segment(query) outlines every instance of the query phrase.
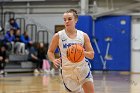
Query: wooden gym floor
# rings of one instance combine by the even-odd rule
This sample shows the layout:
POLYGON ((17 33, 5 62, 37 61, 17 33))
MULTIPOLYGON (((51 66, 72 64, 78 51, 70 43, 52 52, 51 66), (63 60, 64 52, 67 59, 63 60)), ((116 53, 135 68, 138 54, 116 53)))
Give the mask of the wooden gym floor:
MULTIPOLYGON (((53 74, 38 74, 36 75, 32 73, 8 73, 5 77, 1 76, 0 79, 0 93, 67 93, 64 88, 59 74, 57 73, 53 74)), ((115 72, 108 72, 104 73, 100 72, 95 72, 93 73, 94 79, 95 89, 95 93, 140 93, 140 74, 134 74, 115 72)))

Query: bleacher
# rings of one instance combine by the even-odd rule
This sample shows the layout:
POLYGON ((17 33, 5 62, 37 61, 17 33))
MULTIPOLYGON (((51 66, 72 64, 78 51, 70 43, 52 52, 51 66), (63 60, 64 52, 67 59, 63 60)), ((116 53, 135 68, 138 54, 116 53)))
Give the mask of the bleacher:
MULTIPOLYGON (((36 24, 25 24, 26 22, 24 21, 27 21, 23 18, 15 18, 15 15, 13 12, 5 12, 4 15, 4 28, 6 23, 10 18, 14 18, 16 19, 16 21, 21 29, 21 33, 24 33, 22 32, 27 31, 32 41, 36 43, 37 42, 43 42, 46 46, 48 49, 48 32, 46 30, 42 30, 38 31, 37 26, 36 24)), ((34 65, 32 62, 28 61, 28 56, 27 54, 23 55, 14 54, 10 54, 9 57, 9 61, 6 66, 6 69, 4 69, 8 72, 18 72, 29 71, 33 71, 34 65)), ((7 32, 5 31, 1 32, 3 33, 3 35, 7 32)))
POLYGON ((24 55, 10 54, 9 57, 9 61, 6 66, 6 71, 9 72, 15 72, 28 71, 33 71, 34 64, 32 62, 28 61, 27 57, 28 59, 28 55, 24 55))

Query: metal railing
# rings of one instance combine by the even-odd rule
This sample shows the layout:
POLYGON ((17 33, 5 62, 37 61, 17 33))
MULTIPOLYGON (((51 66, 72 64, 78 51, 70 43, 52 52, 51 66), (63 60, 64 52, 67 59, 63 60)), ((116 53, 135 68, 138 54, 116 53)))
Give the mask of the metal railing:
MULTIPOLYGON (((10 17, 11 18, 15 18, 15 13, 14 12, 10 12, 6 11, 8 12, 4 12, 4 19, 3 23, 4 25, 4 29, 6 29, 5 26, 6 28, 6 23, 9 22, 10 17)), ((5 30, 4 33, 6 32, 5 30)))
POLYGON ((27 33, 28 32, 30 38, 31 36, 31 40, 34 42, 37 42, 37 34, 36 36, 37 32, 37 25, 35 24, 28 24, 27 23, 26 28, 27 33))
POLYGON ((17 22, 21 30, 21 34, 22 33, 25 31, 25 19, 23 18, 16 18, 16 22, 17 22))
POLYGON ((37 33, 37 42, 41 42, 44 43, 44 44, 48 50, 49 40, 48 42, 49 38, 48 31, 46 30, 39 30, 37 33))

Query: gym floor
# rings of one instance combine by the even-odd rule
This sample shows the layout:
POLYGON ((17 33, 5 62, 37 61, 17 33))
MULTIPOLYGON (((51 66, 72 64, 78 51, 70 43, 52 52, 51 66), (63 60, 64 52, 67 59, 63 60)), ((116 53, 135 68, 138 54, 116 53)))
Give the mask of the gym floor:
MULTIPOLYGON (((67 93, 65 90, 62 82, 59 73, 51 74, 44 74, 24 73, 8 73, 7 75, 3 77, 2 75, 0 78, 0 93, 67 93)), ((140 74, 130 74, 127 72, 93 72, 94 81, 95 89, 95 93, 139 93, 140 83, 140 74)))

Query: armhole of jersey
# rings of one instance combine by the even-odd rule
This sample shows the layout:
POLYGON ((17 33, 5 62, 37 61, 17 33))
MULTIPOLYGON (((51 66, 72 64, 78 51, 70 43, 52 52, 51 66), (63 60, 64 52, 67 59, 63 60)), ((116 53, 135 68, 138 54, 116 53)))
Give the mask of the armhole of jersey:
POLYGON ((60 45, 61 35, 62 32, 60 31, 58 32, 59 40, 58 47, 60 45))
POLYGON ((60 58, 61 62, 60 69, 62 69, 62 56, 60 50, 60 45, 59 47, 61 40, 61 36, 62 32, 58 32, 59 40, 58 47, 60 58))
POLYGON ((83 36, 83 44, 84 46, 85 42, 84 32, 82 32, 83 36))
POLYGON ((58 32, 59 38, 60 40, 61 38, 62 33, 63 35, 63 30, 62 30, 58 32))
POLYGON ((84 45, 85 40, 84 33, 84 32, 80 30, 79 29, 79 33, 83 35, 83 47, 84 45))

